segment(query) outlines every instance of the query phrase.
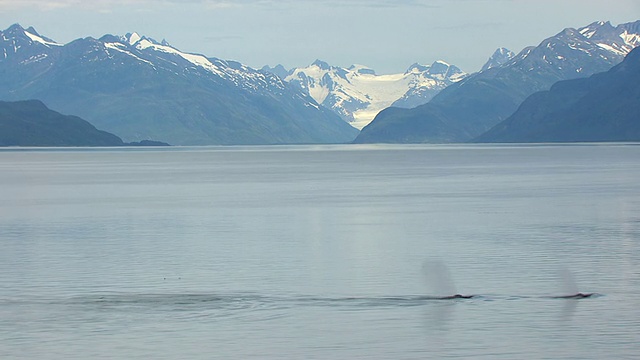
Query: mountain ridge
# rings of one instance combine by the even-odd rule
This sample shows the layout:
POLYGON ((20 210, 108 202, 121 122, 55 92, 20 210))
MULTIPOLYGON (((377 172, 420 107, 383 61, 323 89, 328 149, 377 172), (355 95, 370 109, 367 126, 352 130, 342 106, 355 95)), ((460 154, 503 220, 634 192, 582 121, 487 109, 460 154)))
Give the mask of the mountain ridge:
POLYGON ((0 101, 0 146, 125 146, 126 144, 116 135, 97 129, 92 125, 79 117, 61 114, 49 109, 39 100, 25 100, 16 102, 10 102, 0 101))
POLYGON ((115 133, 130 142, 151 138, 182 145, 232 144, 333 143, 351 141, 358 132, 330 111, 321 107, 309 96, 284 82, 275 75, 250 68, 240 63, 183 52, 170 46, 166 41, 160 42, 133 32, 124 36, 104 35, 98 39, 86 37, 61 45, 40 36, 34 40, 23 27, 16 24, 1 33, 0 51, 4 51, 4 57, 0 56, 0 76, 7 80, 0 84, 0 100, 40 99, 51 108, 64 113, 74 113, 105 130, 115 133))
POLYGON ((595 74, 590 77, 557 82, 549 90, 532 94, 525 100, 514 114, 474 140, 473 142, 592 142, 619 141, 640 141, 640 67, 640 47, 630 52, 622 62, 606 72, 595 74))
POLYGON ((480 71, 485 71, 491 68, 499 67, 511 60, 516 54, 508 49, 503 47, 499 47, 493 54, 483 66, 480 71))
POLYGON ((640 28, 640 21, 623 24, 614 27, 608 22, 596 22, 578 29, 567 28, 555 35, 542 41, 538 46, 526 48, 499 67, 493 67, 471 75, 443 90, 428 103, 411 109, 388 108, 379 113, 373 121, 361 131, 354 143, 386 142, 397 143, 429 143, 466 142, 478 136, 513 114, 526 97, 538 91, 545 90, 558 81, 587 76, 607 70, 623 60, 623 54, 640 44, 636 29, 640 28))

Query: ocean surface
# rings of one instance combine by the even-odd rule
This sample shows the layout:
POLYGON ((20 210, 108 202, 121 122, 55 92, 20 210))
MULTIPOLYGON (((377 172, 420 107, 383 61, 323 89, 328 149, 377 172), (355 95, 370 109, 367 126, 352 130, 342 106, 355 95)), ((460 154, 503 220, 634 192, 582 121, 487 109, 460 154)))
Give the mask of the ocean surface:
POLYGON ((0 359, 605 359, 640 359, 640 146, 633 144, 550 145, 308 146, 96 149, 0 149, 0 359), (595 294, 580 300, 556 298, 578 292, 595 294), (469 299, 439 299, 456 293, 474 296, 469 299))

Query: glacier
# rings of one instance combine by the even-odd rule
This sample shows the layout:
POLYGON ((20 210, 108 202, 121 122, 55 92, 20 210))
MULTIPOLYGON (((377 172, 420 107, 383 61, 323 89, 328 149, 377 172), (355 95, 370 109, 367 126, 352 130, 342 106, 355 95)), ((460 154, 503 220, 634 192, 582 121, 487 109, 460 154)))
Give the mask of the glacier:
MULTIPOLYGON (((332 66, 322 60, 317 60, 308 66, 289 70, 284 78, 287 83, 294 85, 310 96, 318 103, 332 110, 357 129, 361 129, 371 122, 380 111, 391 106, 407 108, 413 107, 426 103, 441 90, 447 86, 463 79, 467 74, 455 66, 439 60, 430 65, 413 64, 403 73, 378 75, 374 70, 364 65, 355 64, 347 68, 332 66)), ((272 68, 266 66, 262 68, 269 72, 272 68)), ((278 65, 274 69, 282 67, 278 65)))

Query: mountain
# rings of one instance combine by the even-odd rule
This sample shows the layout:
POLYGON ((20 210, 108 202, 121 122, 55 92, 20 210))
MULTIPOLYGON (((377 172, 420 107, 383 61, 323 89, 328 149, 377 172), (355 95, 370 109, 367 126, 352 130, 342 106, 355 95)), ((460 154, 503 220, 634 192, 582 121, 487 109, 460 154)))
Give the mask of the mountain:
POLYGON ((443 90, 428 103, 412 109, 388 108, 379 113, 371 124, 365 127, 354 142, 359 143, 383 142, 398 143, 440 143, 469 141, 485 132, 515 112, 524 99, 535 92, 547 90, 557 81, 578 78, 609 70, 613 66, 621 62, 625 55, 640 44, 640 21, 614 27, 608 22, 598 22, 579 29, 568 28, 556 35, 543 41, 536 47, 527 48, 501 66, 489 68, 469 76, 443 90))
POLYGON ((499 67, 503 65, 516 56, 516 54, 509 50, 502 47, 497 49, 494 53, 484 65, 481 69, 482 72, 491 68, 499 67))
POLYGON ((87 37, 62 45, 40 35, 33 28, 25 29, 17 24, 0 33, 0 100, 40 99, 51 108, 64 113, 74 113, 101 128, 119 135, 126 141, 137 141, 151 138, 180 145, 227 144, 336 143, 351 141, 359 132, 330 111, 320 106, 309 96, 272 74, 249 68, 239 63, 182 52, 164 41, 159 42, 136 33, 120 36, 106 35, 98 39, 87 37))
POLYGON ((412 108, 427 103, 440 91, 453 83, 461 81, 467 74, 463 72, 457 67, 446 63, 442 61, 437 61, 429 66, 425 66, 415 63, 403 74, 405 78, 410 77, 409 88, 403 96, 390 105, 394 107, 407 108, 412 108))
POLYGON ((558 82, 552 86, 550 90, 536 93, 527 98, 514 114, 474 141, 479 142, 577 142, 612 141, 640 141, 640 48, 636 48, 629 53, 624 61, 607 72, 593 75, 591 77, 558 82))
POLYGON ((276 75, 282 79, 285 79, 289 74, 289 70, 286 69, 283 65, 279 64, 274 67, 271 67, 267 65, 262 67, 261 71, 271 73, 276 75))
POLYGON ((429 66, 414 64, 405 73, 386 75, 377 75, 374 70, 362 65, 353 65, 348 68, 335 67, 321 60, 317 60, 309 66, 304 68, 296 68, 289 71, 286 76, 282 75, 282 69, 278 67, 274 68, 264 67, 263 69, 277 74, 310 96, 325 107, 332 110, 346 121, 357 128, 361 128, 368 124, 375 116, 381 110, 392 105, 409 108, 426 103, 437 93, 449 85, 463 79, 466 74, 456 67, 438 60, 429 66))
POLYGON ((0 101, 0 146, 121 146, 125 145, 121 139, 115 135, 104 131, 98 130, 92 125, 86 121, 74 116, 63 115, 47 108, 42 102, 35 100, 30 101, 8 102, 0 101))

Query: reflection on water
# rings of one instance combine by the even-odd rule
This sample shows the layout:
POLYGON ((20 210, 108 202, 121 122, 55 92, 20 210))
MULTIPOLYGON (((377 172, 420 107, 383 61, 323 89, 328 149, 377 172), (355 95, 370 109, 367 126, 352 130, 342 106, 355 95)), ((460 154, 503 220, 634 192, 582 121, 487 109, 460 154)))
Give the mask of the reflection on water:
POLYGON ((189 359, 466 358, 508 359, 519 358, 634 358, 640 325, 640 221, 640 147, 615 144, 590 145, 482 146, 329 146, 130 149, 0 150, 0 356, 4 359, 77 359, 124 358, 189 359), (586 299, 557 298, 582 291, 598 293, 586 299), (446 298, 459 293, 473 298, 446 298))

